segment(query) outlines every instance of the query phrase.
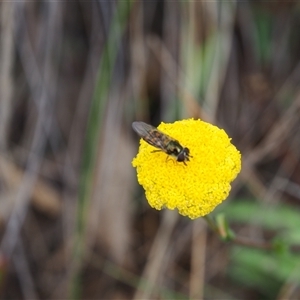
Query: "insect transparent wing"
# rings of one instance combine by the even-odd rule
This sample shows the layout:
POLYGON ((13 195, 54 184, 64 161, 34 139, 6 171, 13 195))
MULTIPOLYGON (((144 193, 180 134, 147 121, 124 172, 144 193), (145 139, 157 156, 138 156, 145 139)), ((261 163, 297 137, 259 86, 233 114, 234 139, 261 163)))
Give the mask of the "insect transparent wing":
POLYGON ((162 150, 165 151, 165 146, 161 139, 157 136, 157 134, 161 137, 166 136, 160 131, 155 127, 146 123, 137 121, 132 123, 132 127, 136 133, 148 143, 153 146, 162 150))
POLYGON ((136 121, 132 123, 132 127, 135 132, 141 137, 143 138, 149 134, 151 130, 157 130, 154 126, 147 124, 143 122, 140 122, 136 121))

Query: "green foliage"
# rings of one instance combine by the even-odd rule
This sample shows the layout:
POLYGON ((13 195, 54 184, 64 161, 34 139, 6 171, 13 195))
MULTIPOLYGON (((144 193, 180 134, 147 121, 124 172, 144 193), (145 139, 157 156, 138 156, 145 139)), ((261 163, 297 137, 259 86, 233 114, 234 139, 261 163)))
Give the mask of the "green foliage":
POLYGON ((300 255, 289 252, 291 244, 299 243, 300 239, 299 228, 300 224, 299 211, 287 205, 282 205, 262 208, 262 204, 252 201, 239 200, 226 206, 225 211, 229 223, 242 223, 248 226, 254 225, 262 230, 272 230, 276 236, 272 242, 274 249, 273 251, 267 250, 262 250, 237 246, 233 245, 230 257, 231 259, 231 265, 227 270, 232 279, 240 284, 253 288, 257 290, 268 299, 275 298, 280 289, 287 281, 294 282, 298 282, 300 277, 300 255))
POLYGON ((183 61, 185 62, 186 82, 184 82, 184 86, 195 96, 204 98, 207 91, 208 83, 209 83, 213 67, 216 57, 217 34, 211 34, 203 44, 198 44, 194 41, 190 39, 186 40, 185 46, 182 50, 183 54, 183 61))
POLYGON ((275 206, 268 206, 262 207, 262 203, 247 201, 241 199, 233 203, 231 203, 227 206, 223 210, 226 215, 229 222, 240 222, 250 224, 254 224, 263 228, 267 230, 276 230, 276 237, 281 240, 288 244, 293 244, 300 241, 300 235, 299 231, 300 225, 299 211, 292 207, 287 205, 282 204, 275 206))
POLYGON ((300 256, 293 255, 288 253, 278 255, 277 253, 270 251, 263 251, 251 248, 234 246, 231 253, 231 259, 232 263, 230 268, 227 270, 232 279, 238 283, 255 289, 261 292, 261 294, 271 299, 277 295, 279 290, 286 281, 295 281, 300 278, 300 256))
POLYGON ((98 143, 101 133, 101 126, 105 115, 107 103, 109 99, 109 94, 112 82, 112 76, 117 54, 119 42, 124 30, 130 13, 131 7, 134 1, 120 1, 116 7, 115 13, 103 52, 103 56, 101 57, 95 89, 91 104, 89 118, 87 126, 86 135, 81 172, 77 216, 76 223, 77 227, 76 238, 73 251, 73 255, 78 264, 75 269, 72 278, 72 283, 70 292, 71 298, 76 299, 81 298, 81 264, 84 254, 85 229, 87 217, 87 210, 91 197, 94 173, 97 159, 98 143))
POLYGON ((262 11, 258 11, 255 16, 256 20, 256 30, 254 31, 255 43, 255 47, 257 52, 257 56, 262 65, 265 65, 269 63, 272 56, 272 17, 267 13, 262 11))

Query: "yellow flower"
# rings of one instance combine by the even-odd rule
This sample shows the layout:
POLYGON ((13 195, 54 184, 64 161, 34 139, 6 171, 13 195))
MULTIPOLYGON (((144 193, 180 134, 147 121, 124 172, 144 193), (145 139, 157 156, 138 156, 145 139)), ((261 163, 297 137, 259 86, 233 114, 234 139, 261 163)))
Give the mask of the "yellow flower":
POLYGON ((215 126, 200 120, 188 119, 175 122, 171 124, 161 123, 157 129, 177 140, 183 147, 187 147, 190 151, 190 161, 186 161, 186 165, 161 151, 157 152, 153 152, 156 148, 141 139, 138 155, 133 159, 132 164, 137 170, 137 176, 139 184, 145 189, 146 197, 151 207, 160 210, 165 207, 169 209, 173 209, 177 208, 181 215, 190 217, 192 219, 209 214, 214 208, 227 198, 231 188, 230 183, 235 179, 241 168, 241 154, 230 142, 230 140, 225 131, 215 126))

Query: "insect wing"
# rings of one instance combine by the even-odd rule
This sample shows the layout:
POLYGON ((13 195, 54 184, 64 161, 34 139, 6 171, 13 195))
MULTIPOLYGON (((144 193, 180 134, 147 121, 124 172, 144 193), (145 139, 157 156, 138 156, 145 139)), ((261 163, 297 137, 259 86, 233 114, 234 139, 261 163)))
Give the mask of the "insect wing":
POLYGON ((136 133, 148 143, 153 146, 162 150, 165 151, 165 146, 164 141, 167 136, 161 132, 155 127, 151 125, 147 124, 143 122, 132 122, 132 127, 136 133))
POLYGON ((142 138, 148 135, 150 131, 157 129, 154 126, 147 124, 143 122, 138 122, 136 121, 132 123, 132 127, 135 132, 142 138))
POLYGON ((143 122, 133 122, 132 127, 136 133, 148 143, 153 146, 163 151, 167 154, 171 156, 175 157, 178 162, 183 162, 186 166, 186 161, 189 161, 190 153, 188 148, 182 146, 178 141, 167 135, 162 132, 155 127, 151 125, 147 124, 143 122))

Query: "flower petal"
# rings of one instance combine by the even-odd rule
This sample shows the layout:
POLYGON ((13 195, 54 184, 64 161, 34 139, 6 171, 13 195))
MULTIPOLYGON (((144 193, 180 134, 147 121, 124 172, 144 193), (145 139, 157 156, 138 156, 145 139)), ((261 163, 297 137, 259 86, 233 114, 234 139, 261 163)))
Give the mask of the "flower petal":
POLYGON ((159 210, 165 207, 171 209, 177 208, 180 214, 191 218, 192 219, 208 214, 228 196, 231 188, 230 183, 235 179, 241 168, 241 154, 230 141, 225 131, 213 125, 200 120, 188 119, 175 122, 171 124, 161 123, 158 129, 164 133, 179 141, 182 146, 187 147, 190 151, 190 161, 186 161, 186 165, 182 162, 178 162, 172 157, 163 152, 153 152, 156 148, 141 139, 138 155, 133 159, 132 165, 137 169, 138 182, 142 185, 145 190, 147 199, 151 207, 155 208, 159 210))

